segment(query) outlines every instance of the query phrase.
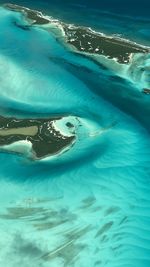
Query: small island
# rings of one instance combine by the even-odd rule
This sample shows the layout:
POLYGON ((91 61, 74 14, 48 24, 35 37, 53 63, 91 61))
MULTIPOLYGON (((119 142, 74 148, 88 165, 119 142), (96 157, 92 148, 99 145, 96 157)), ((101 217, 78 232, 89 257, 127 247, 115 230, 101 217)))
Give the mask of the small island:
POLYGON ((144 88, 143 91, 144 94, 149 95, 150 95, 150 89, 146 88, 144 88))
POLYGON ((3 117, 1 115, 0 120, 0 148, 2 148, 6 145, 9 145, 18 141, 24 140, 29 141, 32 145, 32 153, 34 159, 40 159, 48 156, 57 154, 74 143, 76 138, 75 133, 75 127, 70 121, 67 117, 56 117, 45 119, 23 119, 3 117), (64 131, 57 125, 65 118, 64 122, 63 120, 64 126, 68 131, 64 131))

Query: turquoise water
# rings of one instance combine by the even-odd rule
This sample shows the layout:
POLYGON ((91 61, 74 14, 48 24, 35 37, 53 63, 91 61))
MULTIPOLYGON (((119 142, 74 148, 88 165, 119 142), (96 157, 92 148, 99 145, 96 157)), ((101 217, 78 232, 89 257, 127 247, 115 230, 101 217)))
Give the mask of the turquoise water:
MULTIPOLYGON (((25 17, 19 13, 6 10, 1 6, 0 13, 0 107, 1 115, 28 118, 47 117, 56 114, 65 114, 78 118, 81 124, 77 131, 77 142, 65 153, 37 161, 31 161, 26 156, 5 152, 0 152, 0 237, 0 266, 13 267, 48 267, 104 267, 150 267, 150 167, 150 139, 149 134, 150 128, 149 115, 150 117, 149 95, 145 95, 141 92, 143 87, 148 88, 150 84, 149 73, 150 54, 137 54, 130 65, 118 65, 115 61, 102 57, 96 58, 98 64, 90 57, 77 53, 62 43, 61 35, 42 26, 32 26, 28 31, 15 26, 16 21, 19 25, 27 25, 28 23, 25 17), (140 70, 144 66, 145 70, 142 76, 140 70)), ((140 19, 139 23, 133 23, 140 33, 135 38, 148 46, 147 29, 149 21, 140 19)), ((114 19, 112 15, 110 22, 118 23, 118 34, 125 26, 125 20, 121 17, 114 19)), ((129 39, 131 32, 125 33, 129 39)))

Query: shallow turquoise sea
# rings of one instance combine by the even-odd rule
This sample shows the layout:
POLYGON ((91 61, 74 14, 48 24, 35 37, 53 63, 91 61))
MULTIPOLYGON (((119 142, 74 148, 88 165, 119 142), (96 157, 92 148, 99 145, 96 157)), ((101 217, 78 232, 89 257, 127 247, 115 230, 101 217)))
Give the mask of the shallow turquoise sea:
MULTIPOLYGON (((68 115, 79 118, 82 126, 77 130, 77 142, 65 153, 33 162, 24 155, 1 151, 0 158, 0 267, 144 267, 150 267, 150 96, 142 93, 143 88, 150 88, 150 54, 137 54, 130 65, 120 65, 108 59, 101 57, 95 60, 95 56, 79 54, 65 45, 59 33, 38 25, 33 25, 28 31, 15 26, 16 21, 19 25, 27 25, 27 19, 20 13, 10 11, 1 6, 0 11, 0 115, 22 118, 31 118, 48 117, 58 114, 68 115), (141 68, 146 69, 141 74, 141 68)), ((97 1, 96 7, 86 3, 50 2, 18 1, 17 3, 42 11, 48 15, 68 23, 87 26, 109 35, 119 34, 123 37, 145 45, 150 46, 150 20, 145 9, 137 6, 137 10, 128 12, 126 6, 104 5, 99 6, 97 1)))

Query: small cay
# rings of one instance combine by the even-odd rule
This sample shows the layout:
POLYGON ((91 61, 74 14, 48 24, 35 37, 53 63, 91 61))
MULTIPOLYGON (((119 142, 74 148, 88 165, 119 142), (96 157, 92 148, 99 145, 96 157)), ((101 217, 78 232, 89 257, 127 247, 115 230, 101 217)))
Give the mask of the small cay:
POLYGON ((0 117, 0 148, 5 148, 5 145, 9 145, 22 140, 26 140, 32 144, 32 150, 33 158, 38 159, 48 156, 56 154, 60 152, 67 147, 71 146, 75 141, 75 128, 71 121, 71 117, 63 117, 65 118, 60 117, 45 119, 20 119, 12 118, 0 117), (70 129, 70 123, 72 126, 70 129))

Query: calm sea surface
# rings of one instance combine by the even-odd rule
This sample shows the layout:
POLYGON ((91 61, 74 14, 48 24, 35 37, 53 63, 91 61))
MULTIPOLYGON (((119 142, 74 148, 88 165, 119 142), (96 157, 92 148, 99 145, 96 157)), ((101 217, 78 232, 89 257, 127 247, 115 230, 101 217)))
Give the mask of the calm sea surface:
MULTIPOLYGON (((42 26, 32 26, 29 31, 25 31, 15 26, 14 21, 20 24, 27 23, 26 18, 19 13, 8 10, 1 6, 0 11, 0 115, 27 118, 49 117, 55 114, 68 114, 80 120, 82 127, 78 128, 76 144, 63 154, 37 161, 29 160, 25 153, 21 155, 8 151, 0 150, 0 267, 150 267, 150 96, 142 93, 143 88, 150 88, 150 54, 137 54, 129 65, 118 64, 106 58, 102 58, 96 61, 94 55, 90 56, 77 53, 62 43, 60 35, 46 29, 42 26)), ((119 36, 150 47, 150 29, 149 6, 148 1, 68 1, 15 1, 10 2, 41 11, 45 14, 64 22, 82 26, 90 27, 95 30, 110 35, 116 34, 119 36)), ((6 3, 0 0, 0 4, 6 3)))

